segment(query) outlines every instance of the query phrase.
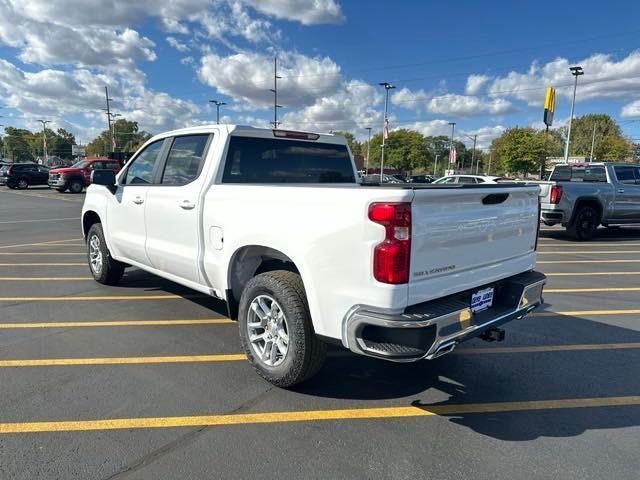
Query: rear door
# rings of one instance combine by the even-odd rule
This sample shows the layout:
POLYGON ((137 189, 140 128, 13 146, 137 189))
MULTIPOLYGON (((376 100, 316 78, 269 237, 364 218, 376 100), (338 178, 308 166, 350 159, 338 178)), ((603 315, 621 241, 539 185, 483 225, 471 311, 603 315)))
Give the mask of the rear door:
POLYGON ((629 165, 615 165, 613 168, 616 179, 614 203, 614 218, 616 222, 629 223, 636 221, 640 218, 640 185, 637 184, 640 182, 640 173, 637 166, 629 165))
POLYGON ((510 186, 504 184, 487 186, 475 185, 446 189, 416 189, 412 208, 412 219, 409 298, 410 305, 466 289, 472 288, 531 269, 535 262, 535 244, 538 220, 538 186, 510 186))
POLYGON ((202 234, 200 218, 202 205, 200 196, 205 180, 202 171, 207 148, 212 137, 209 133, 178 136, 167 141, 171 143, 169 152, 160 168, 160 176, 159 185, 150 189, 148 193, 145 217, 147 226, 146 249, 148 257, 153 267, 176 276, 200 284, 198 264, 200 239, 202 234))
POLYGON ((48 180, 49 172, 49 168, 46 167, 41 165, 37 165, 37 171, 35 175, 37 180, 37 184, 39 185, 43 185, 47 184, 48 180))

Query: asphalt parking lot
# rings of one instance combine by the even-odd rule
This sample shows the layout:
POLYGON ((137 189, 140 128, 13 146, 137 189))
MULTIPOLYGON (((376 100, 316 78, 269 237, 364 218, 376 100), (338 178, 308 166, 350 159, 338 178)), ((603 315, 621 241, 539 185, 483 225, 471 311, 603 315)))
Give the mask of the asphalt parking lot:
POLYGON ((603 230, 592 242, 574 243, 558 228, 544 228, 539 247, 539 269, 549 275, 543 311, 507 326, 507 340, 496 345, 474 340, 436 361, 408 365, 387 363, 335 351, 316 378, 292 390, 280 390, 261 380, 241 356, 236 323, 225 319, 225 305, 138 270, 128 271, 120 287, 103 287, 90 279, 78 222, 83 196, 33 188, 25 191, 0 191, 0 479, 297 478, 348 478, 637 479, 640 466, 640 229, 603 230))

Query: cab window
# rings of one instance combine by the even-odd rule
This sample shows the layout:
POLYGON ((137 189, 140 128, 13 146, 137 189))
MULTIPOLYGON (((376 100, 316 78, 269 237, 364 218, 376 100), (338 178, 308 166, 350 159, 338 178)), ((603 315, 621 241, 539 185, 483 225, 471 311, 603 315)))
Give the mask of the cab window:
POLYGON ((144 148, 128 167, 122 183, 125 185, 143 185, 152 183, 154 168, 160 156, 164 140, 159 140, 144 148))
POLYGON ((202 167, 205 149, 209 138, 209 134, 201 134, 197 135, 189 135, 177 137, 174 140, 165 163, 161 183, 165 185, 185 185, 196 179, 200 174, 202 167))

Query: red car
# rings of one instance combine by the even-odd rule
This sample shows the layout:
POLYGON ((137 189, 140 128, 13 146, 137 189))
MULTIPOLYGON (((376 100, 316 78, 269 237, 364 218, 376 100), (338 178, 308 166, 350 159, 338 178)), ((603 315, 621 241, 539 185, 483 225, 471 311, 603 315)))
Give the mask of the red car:
POLYGON ((72 193, 81 193, 91 182, 91 171, 98 169, 108 169, 118 173, 121 167, 117 160, 102 158, 90 158, 79 161, 70 167, 53 168, 49 172, 48 186, 54 188, 60 192, 63 192, 68 189, 72 193))

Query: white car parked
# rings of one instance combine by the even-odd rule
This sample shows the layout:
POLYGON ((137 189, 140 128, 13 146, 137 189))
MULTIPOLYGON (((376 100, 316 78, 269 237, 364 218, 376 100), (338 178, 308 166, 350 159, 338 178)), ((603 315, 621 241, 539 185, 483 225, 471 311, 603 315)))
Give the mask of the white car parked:
POLYGON ((336 343, 360 354, 402 362, 436 358, 452 350, 458 343, 478 335, 488 340, 501 339, 504 332, 495 327, 523 316, 541 304, 545 276, 535 271, 538 218, 538 187, 521 184, 440 186, 401 184, 367 186, 358 183, 355 166, 343 137, 331 135, 215 124, 174 131, 155 136, 145 143, 117 175, 110 170, 95 170, 82 210, 82 229, 87 242, 89 268, 98 283, 116 284, 131 265, 226 301, 230 318, 237 318, 241 342, 248 359, 262 377, 279 386, 290 386, 313 376, 322 364, 328 343, 336 343))
POLYGON ((492 176, 466 175, 453 175, 442 177, 434 181, 433 184, 491 184, 498 183, 498 180, 502 180, 502 177, 492 176))

